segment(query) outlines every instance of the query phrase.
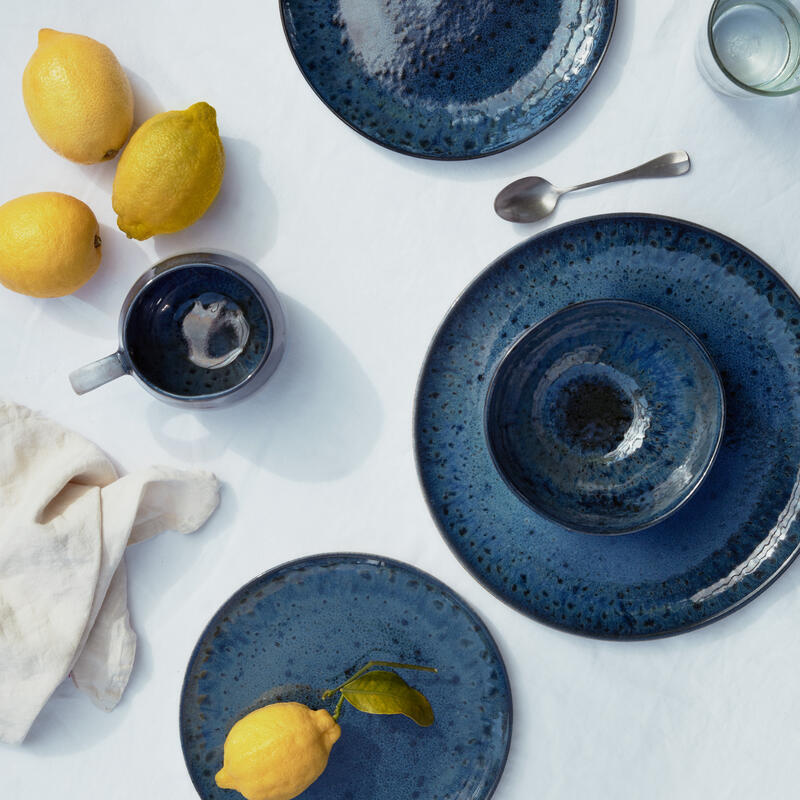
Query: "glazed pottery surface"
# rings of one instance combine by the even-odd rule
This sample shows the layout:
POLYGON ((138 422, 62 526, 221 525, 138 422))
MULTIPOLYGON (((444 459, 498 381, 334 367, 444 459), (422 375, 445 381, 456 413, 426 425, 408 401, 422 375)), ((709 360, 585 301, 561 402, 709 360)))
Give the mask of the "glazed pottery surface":
POLYGON ((450 311, 435 336, 421 373, 416 400, 415 443, 420 479, 431 510, 444 537, 464 565, 485 586, 519 610, 549 624, 578 633, 611 638, 634 638, 675 633, 713 620, 744 603, 769 584, 795 557, 799 543, 800 477, 800 301, 774 269, 732 239, 688 222, 645 214, 614 214, 573 221, 531 238, 501 256, 469 286, 450 311), (510 343, 529 327, 571 303, 609 297, 631 300, 660 308, 695 332, 720 372, 726 400, 725 432, 713 467, 694 495, 665 521, 626 536, 594 536, 573 532, 537 513, 512 490, 494 466, 485 437, 484 412, 489 382, 510 343))
POLYGON ((617 0, 523 0, 513 3, 408 0, 282 0, 280 5, 288 41, 301 71, 321 99, 346 123, 377 143, 406 154, 437 159, 466 159, 498 152, 528 139, 554 121, 578 98, 595 73, 609 43, 615 20, 617 0))
POLYGON ((455 593, 431 576, 400 562, 369 555, 329 554, 294 561, 265 573, 240 589, 219 610, 203 632, 188 665, 181 699, 180 728, 185 760, 195 787, 203 800, 226 800, 233 794, 216 786, 213 775, 222 767, 223 742, 234 722, 256 708, 277 701, 295 701, 332 711, 337 698, 322 700, 322 691, 337 686, 372 659, 437 667, 438 673, 399 670, 400 675, 429 699, 436 719, 431 727, 421 728, 405 716, 378 716, 362 713, 345 703, 340 720, 343 734, 332 750, 327 770, 302 795, 305 800, 415 800, 419 798, 490 798, 505 765, 511 732, 511 694, 500 652, 480 619, 455 593))
POLYGON ((487 400, 486 425, 488 444, 498 469, 515 491, 537 511, 571 530, 600 534, 627 533, 653 525, 681 506, 698 487, 713 462, 724 428, 724 395, 718 373, 704 348, 690 330, 659 310, 630 301, 598 300, 575 304, 553 314, 523 334, 509 350, 494 375, 487 400))

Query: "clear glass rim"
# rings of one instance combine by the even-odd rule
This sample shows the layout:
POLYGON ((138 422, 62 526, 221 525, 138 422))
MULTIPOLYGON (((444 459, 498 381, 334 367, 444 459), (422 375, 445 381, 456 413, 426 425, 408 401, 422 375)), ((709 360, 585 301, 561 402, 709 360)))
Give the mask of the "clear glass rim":
POLYGON ((714 45, 712 31, 716 13, 719 5, 728 0, 714 0, 709 13, 707 23, 707 35, 709 47, 712 55, 717 65, 726 77, 733 83, 740 88, 752 94, 761 96, 770 97, 790 95, 800 90, 800 81, 792 88, 781 90, 764 90, 750 86, 742 82, 729 72, 722 62, 718 55, 714 45))

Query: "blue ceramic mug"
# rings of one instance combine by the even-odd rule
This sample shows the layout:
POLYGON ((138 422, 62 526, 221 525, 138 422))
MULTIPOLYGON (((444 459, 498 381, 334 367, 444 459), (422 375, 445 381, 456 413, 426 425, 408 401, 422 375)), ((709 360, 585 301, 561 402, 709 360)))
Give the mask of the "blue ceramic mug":
POLYGON ((77 394, 83 394, 123 375, 131 375, 152 394, 162 401, 183 407, 206 408, 222 406, 245 397, 264 384, 277 368, 285 350, 286 325, 283 305, 273 285, 255 266, 237 256, 214 251, 177 255, 159 263, 143 274, 128 292, 119 316, 119 350, 70 374, 71 385, 77 394))

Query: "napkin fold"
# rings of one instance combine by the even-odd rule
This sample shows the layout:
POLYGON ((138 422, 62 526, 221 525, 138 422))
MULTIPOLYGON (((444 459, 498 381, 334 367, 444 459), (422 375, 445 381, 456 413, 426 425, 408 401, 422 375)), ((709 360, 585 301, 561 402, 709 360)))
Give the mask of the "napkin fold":
POLYGON ((131 627, 127 605, 127 581, 124 560, 125 548, 168 529, 187 534, 201 527, 219 503, 218 481, 211 473, 154 467, 119 478, 109 458, 91 442, 26 408, 0 400, 0 742, 21 743, 44 704, 67 675, 102 709, 111 710, 119 701, 128 681, 135 656, 136 636, 131 627))

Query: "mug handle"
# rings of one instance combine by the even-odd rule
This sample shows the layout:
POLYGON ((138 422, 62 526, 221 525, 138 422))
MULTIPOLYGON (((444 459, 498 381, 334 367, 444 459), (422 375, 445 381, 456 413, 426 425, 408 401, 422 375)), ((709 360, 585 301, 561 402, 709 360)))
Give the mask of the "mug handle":
POLYGON ((69 374, 69 380, 76 394, 82 395, 108 382, 128 373, 128 370, 123 360, 121 351, 117 352, 83 366, 69 374))

